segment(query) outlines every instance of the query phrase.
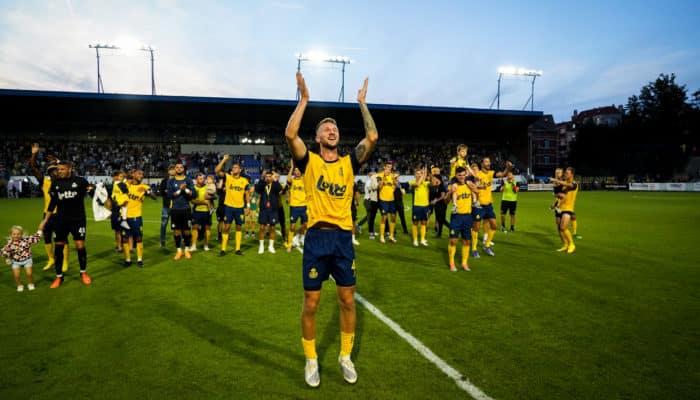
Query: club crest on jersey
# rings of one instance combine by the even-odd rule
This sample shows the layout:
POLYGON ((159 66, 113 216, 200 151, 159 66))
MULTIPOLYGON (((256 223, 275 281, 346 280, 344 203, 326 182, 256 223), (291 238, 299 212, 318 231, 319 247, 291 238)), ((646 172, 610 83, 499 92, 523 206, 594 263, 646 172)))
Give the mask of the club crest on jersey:
POLYGON ((347 190, 347 185, 341 185, 333 183, 325 182, 324 175, 320 175, 316 185, 317 190, 324 192, 326 192, 330 195, 334 197, 343 197, 347 190))
POLYGON ((77 183, 73 182, 71 186, 72 188, 76 188, 78 187, 77 183))

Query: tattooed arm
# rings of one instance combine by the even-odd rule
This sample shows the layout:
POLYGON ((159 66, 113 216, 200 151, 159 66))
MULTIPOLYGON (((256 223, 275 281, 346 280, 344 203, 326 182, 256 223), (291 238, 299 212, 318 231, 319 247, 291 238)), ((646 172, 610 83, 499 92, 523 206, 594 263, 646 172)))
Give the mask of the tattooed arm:
POLYGON ((301 121, 309 99, 309 92, 304 79, 301 73, 297 71, 296 75, 297 85, 300 95, 299 101, 295 109, 288 122, 285 132, 285 136, 293 159, 298 160, 302 159, 306 154, 307 150, 306 146, 302 139, 297 135, 300 128, 301 121))
POLYGON ((366 97, 368 85, 368 78, 366 78, 363 83, 363 87, 359 90, 357 99, 359 104, 363 119, 366 135, 355 148, 355 155, 359 163, 363 163, 368 160, 378 141, 378 132, 373 119, 366 104, 366 97))

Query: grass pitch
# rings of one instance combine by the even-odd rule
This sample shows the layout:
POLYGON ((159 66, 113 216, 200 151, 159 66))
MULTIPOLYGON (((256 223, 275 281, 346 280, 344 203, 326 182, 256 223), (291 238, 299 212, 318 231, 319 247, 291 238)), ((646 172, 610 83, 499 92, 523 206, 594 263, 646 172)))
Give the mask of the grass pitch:
MULTIPOLYGON (((489 396, 496 399, 590 398, 695 398, 700 388, 700 283, 698 239, 700 218, 697 194, 581 192, 578 201, 579 232, 583 237, 572 256, 555 252, 559 245, 549 205, 550 193, 521 193, 516 232, 494 236, 496 256, 469 260, 472 272, 450 272, 447 267, 447 240, 429 237, 430 247, 412 248, 410 237, 397 233, 398 243, 382 245, 367 238, 366 227, 356 250, 359 293, 489 396)), ((235 398, 274 399, 348 397, 374 399, 469 398, 468 394, 358 303, 357 336, 353 356, 360 377, 356 386, 344 383, 336 358, 339 350, 338 312, 333 283, 325 283, 317 325, 322 384, 318 390, 305 388, 299 322, 302 297, 299 252, 285 253, 277 237, 278 253, 257 255, 257 240, 244 241, 244 256, 217 257, 218 243, 212 252, 195 252, 191 260, 173 261, 173 241, 169 232, 167 252, 158 248, 160 202, 147 201, 145 208, 145 269, 123 268, 108 223, 88 222, 88 268, 94 283, 88 288, 79 283, 77 257, 73 248, 65 284, 55 291, 48 288, 54 273, 40 271, 46 261, 43 245, 34 245, 36 291, 16 293, 9 267, 0 268, 0 366, 0 398, 235 398)), ((1 230, 20 223, 31 232, 40 221, 42 200, 2 200, 1 230)))

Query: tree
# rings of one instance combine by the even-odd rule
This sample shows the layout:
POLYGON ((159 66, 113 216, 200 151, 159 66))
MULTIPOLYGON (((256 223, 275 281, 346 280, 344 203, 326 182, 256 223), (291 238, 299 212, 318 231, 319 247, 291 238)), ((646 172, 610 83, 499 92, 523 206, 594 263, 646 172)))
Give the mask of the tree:
POLYGON ((696 90, 692 95, 691 106, 697 110, 700 109, 700 90, 696 90))
POLYGON ((643 125, 647 128, 655 129, 662 128, 665 132, 669 129, 676 131, 682 127, 685 114, 688 110, 686 85, 678 85, 675 81, 675 73, 670 75, 660 74, 656 81, 649 83, 640 90, 639 96, 634 95, 628 98, 627 111, 629 115, 629 120, 632 125, 643 125))

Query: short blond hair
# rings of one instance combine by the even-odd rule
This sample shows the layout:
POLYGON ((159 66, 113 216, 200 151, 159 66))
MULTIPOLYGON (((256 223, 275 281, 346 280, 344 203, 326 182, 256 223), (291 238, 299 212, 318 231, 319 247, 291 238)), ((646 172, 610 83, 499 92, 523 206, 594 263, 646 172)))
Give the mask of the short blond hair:
POLYGON ((336 120, 330 117, 325 117, 327 118, 324 118, 317 124, 316 129, 316 134, 318 134, 318 132, 321 126, 325 123, 331 123, 337 127, 337 123, 336 120))

